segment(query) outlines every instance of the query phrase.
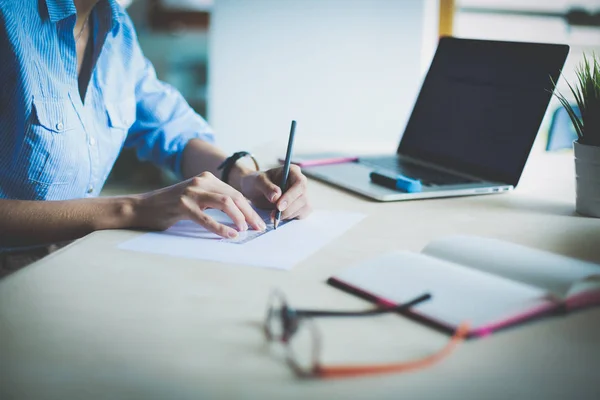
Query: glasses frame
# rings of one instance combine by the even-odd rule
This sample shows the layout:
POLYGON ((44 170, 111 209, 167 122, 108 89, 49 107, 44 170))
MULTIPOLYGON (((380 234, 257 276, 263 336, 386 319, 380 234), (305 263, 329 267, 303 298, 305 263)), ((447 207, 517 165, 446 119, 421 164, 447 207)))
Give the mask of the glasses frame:
POLYGON ((279 290, 273 290, 270 295, 264 325, 264 332, 268 341, 280 341, 286 346, 287 354, 287 362, 297 375, 303 377, 339 377, 398 371, 418 368, 435 362, 444 357, 451 352, 458 342, 465 338, 468 333, 468 324, 461 324, 449 343, 439 352, 433 355, 411 363, 368 366, 349 366, 323 367, 320 362, 322 343, 320 333, 313 321, 314 317, 356 317, 371 316, 405 312, 414 306, 431 299, 431 294, 425 293, 401 305, 385 307, 380 307, 362 311, 347 311, 296 309, 290 306, 284 294, 279 290), (305 328, 310 330, 312 340, 311 368, 307 369, 302 367, 298 362, 290 343, 300 327, 300 324, 306 324, 305 328), (282 328, 282 335, 276 335, 271 328, 275 318, 280 318, 279 322, 282 328), (277 300, 281 307, 273 307, 277 300))

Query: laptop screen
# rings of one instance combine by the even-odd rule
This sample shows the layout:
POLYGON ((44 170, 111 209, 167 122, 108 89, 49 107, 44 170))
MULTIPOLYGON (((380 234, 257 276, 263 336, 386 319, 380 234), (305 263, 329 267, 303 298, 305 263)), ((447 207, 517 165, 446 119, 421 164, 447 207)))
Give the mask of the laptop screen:
POLYGON ((557 81, 568 52, 568 46, 561 45, 506 42, 449 38, 442 38, 425 79, 398 149, 398 153, 425 160, 489 180, 513 185, 517 184, 551 98, 552 80, 557 81))

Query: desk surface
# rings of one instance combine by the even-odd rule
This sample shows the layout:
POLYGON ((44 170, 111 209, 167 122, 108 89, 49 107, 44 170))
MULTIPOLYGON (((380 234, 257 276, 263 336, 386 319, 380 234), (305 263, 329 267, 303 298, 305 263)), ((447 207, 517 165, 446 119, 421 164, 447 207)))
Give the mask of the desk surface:
MULTIPOLYGON (((366 220, 288 272, 129 252, 115 248, 118 243, 140 233, 124 231, 97 232, 0 282, 0 399, 74 398, 183 399, 216 398, 295 398, 302 399, 365 398, 414 399, 455 398, 465 399, 600 398, 600 309, 591 309, 567 316, 545 319, 463 344, 450 358, 430 369, 419 372, 334 381, 301 381, 286 366, 281 349, 277 345, 267 346, 260 329, 268 293, 273 286, 283 289, 292 304, 303 307, 352 309, 368 307, 366 302, 327 286, 323 281, 349 264, 394 249, 420 250, 434 238, 456 233, 486 235, 600 263, 600 220, 581 217, 574 212, 574 175, 572 154, 532 156, 517 190, 508 194, 381 204, 358 197, 313 181, 310 187, 315 208, 354 210, 368 214, 366 220)), ((431 353, 444 343, 448 336, 396 315, 357 320, 317 321, 324 339, 324 361, 343 363, 398 361, 431 353)))

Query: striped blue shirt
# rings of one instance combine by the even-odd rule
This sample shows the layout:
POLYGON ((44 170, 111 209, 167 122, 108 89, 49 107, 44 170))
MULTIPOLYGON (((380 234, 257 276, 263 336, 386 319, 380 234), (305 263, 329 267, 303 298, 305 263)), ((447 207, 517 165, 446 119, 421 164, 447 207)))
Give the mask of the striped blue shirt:
POLYGON ((0 199, 55 200, 98 196, 122 147, 134 147, 140 160, 149 160, 180 175, 181 155, 186 144, 191 138, 213 141, 212 132, 206 121, 192 110, 180 94, 172 87, 158 80, 152 65, 143 57, 133 25, 125 10, 114 0, 100 0, 90 16, 89 25, 93 28, 90 42, 93 46, 91 78, 83 102, 79 94, 76 47, 73 31, 76 20, 76 9, 72 0, 0 0, 0 199))

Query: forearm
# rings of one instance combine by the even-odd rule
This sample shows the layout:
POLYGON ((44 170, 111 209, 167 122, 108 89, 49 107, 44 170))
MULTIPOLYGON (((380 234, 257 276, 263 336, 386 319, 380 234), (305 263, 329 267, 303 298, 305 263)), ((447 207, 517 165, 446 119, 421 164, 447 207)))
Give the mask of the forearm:
POLYGON ((63 201, 36 201, 8 200, 0 199, 0 247, 27 246, 61 242, 78 238, 97 230, 126 228, 135 226, 134 211, 135 197, 102 197, 100 198, 71 200, 63 201))
MULTIPOLYGON (((222 173, 217 168, 228 156, 215 146, 210 143, 197 139, 193 139, 189 141, 184 150, 181 169, 185 180, 206 171, 210 172, 220 178, 222 173)), ((229 177, 229 184, 240 191, 240 180, 243 175, 253 172, 253 170, 242 165, 239 161, 231 171, 229 177)))

